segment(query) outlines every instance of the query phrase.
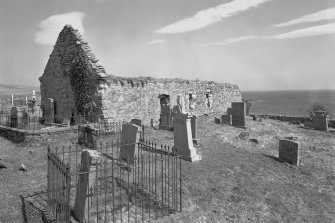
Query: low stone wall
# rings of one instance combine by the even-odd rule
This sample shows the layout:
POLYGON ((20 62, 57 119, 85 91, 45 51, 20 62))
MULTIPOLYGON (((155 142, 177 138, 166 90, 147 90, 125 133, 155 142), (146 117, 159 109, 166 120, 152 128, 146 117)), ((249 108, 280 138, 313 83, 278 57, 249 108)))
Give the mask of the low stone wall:
MULTIPOLYGON (((310 117, 306 117, 292 116, 276 115, 260 114, 250 114, 251 117, 255 116, 259 117, 272 119, 287 122, 294 123, 296 122, 303 123, 306 121, 312 121, 310 117)), ((328 122, 329 127, 331 127, 335 128, 335 119, 329 119, 328 122)))

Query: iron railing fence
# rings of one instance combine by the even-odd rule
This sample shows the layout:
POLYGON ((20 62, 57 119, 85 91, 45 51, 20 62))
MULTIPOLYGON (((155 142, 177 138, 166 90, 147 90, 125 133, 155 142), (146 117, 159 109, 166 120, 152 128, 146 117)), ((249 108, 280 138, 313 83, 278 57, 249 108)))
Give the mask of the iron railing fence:
POLYGON ((79 222, 148 222, 178 212, 182 211, 181 181, 181 159, 170 147, 156 144, 148 141, 124 145, 119 140, 113 141, 106 141, 100 142, 97 150, 102 157, 101 162, 95 164, 87 171, 82 171, 81 166, 82 147, 77 146, 49 148, 49 152, 59 158, 52 157, 50 162, 57 163, 53 169, 53 171, 59 171, 59 163, 64 163, 64 174, 53 174, 52 176, 52 169, 48 170, 48 180, 52 179, 55 186, 48 187, 48 202, 50 210, 56 210, 51 213, 58 222, 62 222, 60 216, 67 216, 68 213, 67 204, 72 210, 73 215, 76 201, 80 195, 78 189, 83 185, 83 179, 89 179, 86 192, 80 199, 85 205, 85 212, 84 216, 75 216, 83 219, 79 222))

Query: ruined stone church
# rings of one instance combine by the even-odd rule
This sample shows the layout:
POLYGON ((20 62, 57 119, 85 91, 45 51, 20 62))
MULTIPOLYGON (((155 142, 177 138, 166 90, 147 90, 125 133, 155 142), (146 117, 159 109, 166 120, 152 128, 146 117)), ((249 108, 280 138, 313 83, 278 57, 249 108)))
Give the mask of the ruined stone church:
POLYGON ((73 116, 88 114, 97 115, 115 120, 121 120, 128 121, 132 118, 139 118, 145 123, 149 123, 151 119, 159 120, 162 106, 167 104, 176 105, 177 96, 181 95, 180 99, 185 111, 197 115, 207 114, 213 112, 223 113, 230 105, 232 101, 241 101, 241 92, 237 85, 207 81, 175 79, 160 79, 148 77, 140 78, 126 78, 107 74, 104 68, 98 63, 98 59, 91 51, 86 41, 82 39, 80 33, 70 25, 66 25, 60 33, 46 66, 43 74, 40 78, 41 106, 44 117, 52 117, 54 121, 60 123, 66 118, 68 119, 73 116))

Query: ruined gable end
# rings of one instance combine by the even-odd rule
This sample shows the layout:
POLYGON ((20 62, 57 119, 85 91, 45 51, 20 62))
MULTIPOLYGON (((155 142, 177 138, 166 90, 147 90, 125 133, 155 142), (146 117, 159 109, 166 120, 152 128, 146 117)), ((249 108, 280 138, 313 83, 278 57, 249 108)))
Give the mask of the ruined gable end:
POLYGON ((98 62, 98 60, 91 50, 86 41, 82 39, 81 34, 70 25, 65 25, 59 35, 44 71, 43 75, 39 78, 40 82, 41 96, 41 106, 43 110, 43 116, 46 118, 55 116, 55 122, 62 122, 63 117, 70 118, 74 115, 83 114, 101 114, 101 90, 106 88, 106 73, 104 68, 98 62), (53 99, 54 109, 51 109, 49 97, 53 99))

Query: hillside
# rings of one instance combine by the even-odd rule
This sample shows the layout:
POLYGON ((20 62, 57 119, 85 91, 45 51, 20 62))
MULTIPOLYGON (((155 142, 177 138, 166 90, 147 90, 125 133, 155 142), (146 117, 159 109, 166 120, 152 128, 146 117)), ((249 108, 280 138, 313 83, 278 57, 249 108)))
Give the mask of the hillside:
MULTIPOLYGON (((200 141, 199 150, 203 157, 202 161, 195 163, 183 162, 182 182, 183 212, 159 222, 309 222, 332 222, 335 217, 335 141, 334 132, 323 132, 305 129, 299 126, 273 120, 267 119, 262 122, 247 120, 247 130, 232 127, 232 126, 214 124, 214 116, 201 116, 199 120, 199 135, 200 141), (300 150, 301 166, 297 167, 278 161, 278 139, 285 136, 297 136, 301 146, 300 150), (236 136, 245 131, 249 131, 250 138, 258 139, 258 143, 240 139, 236 136)), ((76 140, 76 132, 66 132, 32 138, 21 144, 14 144, 0 137, 0 159, 9 165, 9 169, 0 169, 0 222, 21 222, 19 194, 31 193, 46 188, 46 148, 48 144, 53 145, 65 144, 72 145, 76 140), (29 168, 26 173, 17 170, 20 163, 24 163, 29 168)), ((144 138, 173 146, 173 133, 168 131, 154 129, 146 126, 144 138)))

